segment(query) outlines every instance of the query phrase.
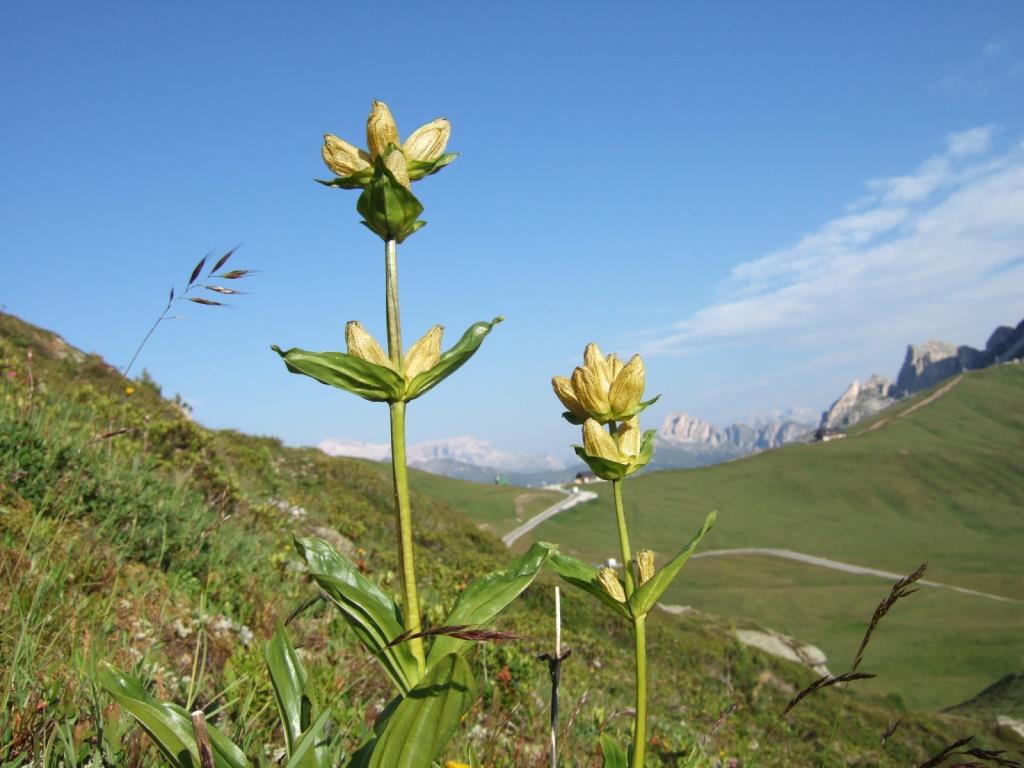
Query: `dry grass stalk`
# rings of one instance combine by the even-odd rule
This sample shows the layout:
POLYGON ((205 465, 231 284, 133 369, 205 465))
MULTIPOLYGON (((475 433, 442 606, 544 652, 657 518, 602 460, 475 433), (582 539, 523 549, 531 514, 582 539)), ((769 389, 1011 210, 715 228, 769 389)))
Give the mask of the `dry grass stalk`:
POLYGON ((195 738, 199 754, 201 768, 215 768, 213 754, 205 719, 205 715, 204 710, 200 709, 191 713, 191 719, 193 726, 195 738))
POLYGON ((960 739, 946 746, 938 753, 922 764, 917 768, 934 768, 945 765, 953 757, 965 756, 979 759, 977 760, 962 762, 947 766, 947 768, 985 768, 985 764, 1001 766, 1005 768, 1020 768, 1021 763, 1001 756, 1007 753, 1002 750, 987 750, 979 748, 961 749, 971 742, 975 736, 969 736, 960 739))
POLYGON ((477 629, 470 625, 451 625, 426 629, 416 633, 408 631, 399 635, 389 642, 385 648, 390 648, 409 640, 442 635, 475 642, 481 642, 519 640, 526 639, 519 635, 495 630, 477 629))
POLYGON ((914 593, 917 589, 907 589, 913 584, 922 578, 928 566, 927 562, 921 564, 914 572, 902 578, 894 584, 888 596, 877 606, 856 654, 850 671, 855 673, 863 659, 864 654, 874 632, 881 620, 898 601, 914 593))
POLYGON ((870 673, 848 672, 837 676, 826 675, 816 680, 799 692, 791 699, 778 719, 782 720, 806 697, 828 687, 844 683, 873 678, 877 675, 870 673))

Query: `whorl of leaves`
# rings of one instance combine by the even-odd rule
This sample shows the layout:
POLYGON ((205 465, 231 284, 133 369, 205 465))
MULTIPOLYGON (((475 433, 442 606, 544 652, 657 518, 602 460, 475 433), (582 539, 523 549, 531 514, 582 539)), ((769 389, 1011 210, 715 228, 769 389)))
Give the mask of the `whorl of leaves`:
POLYGON ((927 568, 927 562, 921 564, 914 572, 902 578, 894 584, 889 594, 876 608, 855 656, 851 671, 856 671, 863 659, 864 654, 874 632, 881 620, 898 601, 914 593, 917 589, 908 589, 908 587, 918 581, 924 574, 927 568))

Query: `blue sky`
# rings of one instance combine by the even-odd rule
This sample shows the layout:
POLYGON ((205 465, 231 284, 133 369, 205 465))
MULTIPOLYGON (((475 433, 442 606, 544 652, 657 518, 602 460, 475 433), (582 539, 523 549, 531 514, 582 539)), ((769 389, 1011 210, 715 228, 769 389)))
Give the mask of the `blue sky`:
POLYGON ((198 420, 311 445, 329 437, 375 442, 386 440, 386 409, 285 373, 269 344, 341 350, 344 322, 353 318, 384 335, 381 242, 357 223, 355 193, 321 188, 320 135, 329 131, 362 145, 366 112, 374 98, 390 103, 403 134, 441 114, 452 120, 455 165, 416 186, 429 225, 400 249, 403 318, 407 340, 440 321, 453 339, 474 320, 507 316, 471 363, 410 410, 412 441, 471 434, 509 450, 562 453, 578 436, 559 419, 549 376, 569 373, 589 340, 623 354, 645 352, 650 392, 664 396, 646 420, 654 428, 668 411, 687 411, 721 424, 796 405, 820 411, 852 380, 877 372, 894 377, 907 342, 936 337, 979 346, 996 324, 1024 318, 1024 10, 1018 2, 814 3, 648 3, 631 10, 612 2, 483 4, 35 3, 0 8, 0 161, 5 182, 0 189, 0 306, 120 365, 127 361, 172 284, 180 285, 199 255, 244 242, 235 265, 261 269, 231 310, 187 309, 190 320, 162 325, 140 361, 166 389, 193 402, 198 420))

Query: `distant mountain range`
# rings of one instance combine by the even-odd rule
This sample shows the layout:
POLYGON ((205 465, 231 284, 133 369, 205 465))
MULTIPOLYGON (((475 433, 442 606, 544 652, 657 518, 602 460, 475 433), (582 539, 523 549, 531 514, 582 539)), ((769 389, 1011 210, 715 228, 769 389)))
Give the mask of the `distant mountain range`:
MULTIPOLYGON (((991 335, 983 350, 936 341, 909 346, 895 382, 876 374, 863 381, 854 381, 818 420, 798 412, 787 412, 768 420, 758 420, 753 426, 737 422, 721 429, 704 420, 681 412, 667 414, 657 434, 651 469, 689 468, 719 463, 800 440, 809 440, 838 432, 886 408, 906 396, 928 388, 960 372, 984 367, 1024 356, 1024 321, 1015 327, 1001 325, 991 335)), ((470 436, 425 441, 409 448, 409 466, 429 472, 465 480, 490 483, 500 477, 513 484, 533 486, 568 481, 587 468, 577 461, 564 461, 552 456, 502 451, 483 440, 470 436)), ((390 457, 389 445, 327 438, 319 446, 325 453, 384 461, 390 457)))

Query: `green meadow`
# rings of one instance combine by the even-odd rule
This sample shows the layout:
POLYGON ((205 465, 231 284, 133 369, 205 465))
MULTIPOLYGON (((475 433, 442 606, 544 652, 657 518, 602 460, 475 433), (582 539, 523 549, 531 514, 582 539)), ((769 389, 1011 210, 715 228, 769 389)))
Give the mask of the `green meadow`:
MULTIPOLYGON (((848 437, 822 444, 794 445, 707 468, 654 472, 626 481, 624 492, 633 545, 653 548, 662 562, 686 542, 708 510, 718 509, 718 522, 701 549, 779 548, 897 573, 908 573, 927 560, 927 579, 1011 598, 1011 603, 929 587, 899 603, 880 630, 867 663, 880 677, 867 686, 917 707, 938 708, 956 705, 1002 675, 1024 669, 1024 392, 1024 365, 1005 365, 968 374, 941 396, 927 391, 852 429, 848 437)), ((836 672, 846 668, 876 603, 889 591, 886 581, 767 557, 738 556, 694 559, 666 601, 777 629, 822 647, 836 672)), ((610 486, 596 484, 599 499, 564 512, 531 532, 534 539, 560 541, 566 549, 597 562, 616 555, 610 486)))

